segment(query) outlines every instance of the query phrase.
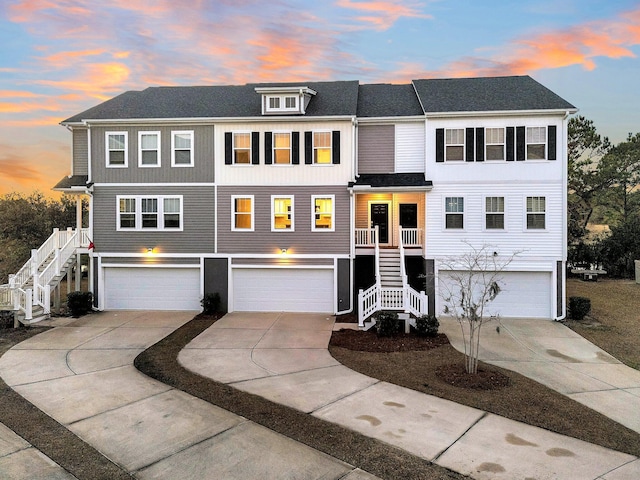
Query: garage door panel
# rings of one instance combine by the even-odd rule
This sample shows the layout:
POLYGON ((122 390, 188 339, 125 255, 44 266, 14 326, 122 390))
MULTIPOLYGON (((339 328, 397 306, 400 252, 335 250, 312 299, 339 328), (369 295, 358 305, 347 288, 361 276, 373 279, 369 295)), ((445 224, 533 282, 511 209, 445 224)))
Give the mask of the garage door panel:
POLYGON ((142 310, 200 310, 200 278, 199 269, 167 268, 105 268, 105 308, 113 310, 123 309, 142 310))
POLYGON ((283 311, 334 312, 333 301, 334 294, 333 269, 255 269, 236 269, 233 274, 234 310, 239 311, 283 311))

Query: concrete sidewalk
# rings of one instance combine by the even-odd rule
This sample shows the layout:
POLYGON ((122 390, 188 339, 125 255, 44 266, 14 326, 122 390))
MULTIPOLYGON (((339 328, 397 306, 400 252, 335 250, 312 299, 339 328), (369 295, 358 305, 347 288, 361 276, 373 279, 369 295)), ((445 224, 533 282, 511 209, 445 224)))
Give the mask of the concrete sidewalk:
MULTIPOLYGON (((38 335, 17 345, 0 358, 0 375, 14 390, 137 478, 144 479, 200 479, 209 478, 242 479, 285 478, 365 480, 374 477, 338 460, 222 409, 151 379, 138 372, 132 364, 137 355, 191 319, 196 312, 121 312, 98 313, 76 320, 62 320, 66 324, 38 335)), ((0 424, 0 477, 5 478, 75 478, 0 424)))
POLYGON ((478 479, 513 478, 559 478, 616 480, 640 478, 640 461, 635 457, 554 433, 361 375, 341 365, 328 354, 327 347, 333 326, 333 318, 321 315, 280 313, 233 313, 225 316, 196 338, 179 354, 180 364, 199 374, 327 420, 404 449, 409 452, 443 466, 478 479))

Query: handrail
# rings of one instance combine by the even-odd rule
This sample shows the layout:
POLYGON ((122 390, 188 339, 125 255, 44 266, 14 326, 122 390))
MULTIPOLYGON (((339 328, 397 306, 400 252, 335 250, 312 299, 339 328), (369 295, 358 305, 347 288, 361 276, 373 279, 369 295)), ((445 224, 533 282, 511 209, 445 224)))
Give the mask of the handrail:
POLYGON ((379 289, 381 287, 380 268, 380 249, 378 240, 379 236, 379 228, 376 224, 374 231, 375 241, 374 247, 375 245, 375 272, 376 284, 379 289))
POLYGON ((407 279, 405 263, 405 253, 403 236, 404 230, 401 226, 400 229, 399 242, 400 264, 400 273, 403 285, 403 287, 407 287, 407 279))

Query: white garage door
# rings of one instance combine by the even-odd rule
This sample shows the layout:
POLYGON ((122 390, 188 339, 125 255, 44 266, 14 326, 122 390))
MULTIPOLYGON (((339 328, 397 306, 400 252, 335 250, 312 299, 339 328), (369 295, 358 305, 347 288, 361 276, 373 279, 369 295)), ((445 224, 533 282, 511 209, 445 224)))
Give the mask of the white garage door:
POLYGON ((233 269, 233 303, 235 311, 277 311, 300 312, 322 312, 333 313, 335 309, 333 303, 334 292, 333 269, 288 269, 250 268, 250 269, 233 269))
POLYGON ((187 268, 106 268, 104 270, 105 283, 104 287, 105 297, 105 308, 109 310, 127 309, 140 310, 201 310, 200 299, 200 276, 199 269, 187 268))
MULTIPOLYGON (((498 314, 502 317, 531 318, 543 318, 548 319, 553 318, 551 314, 553 297, 551 293, 551 272, 506 272, 501 275, 502 279, 501 285, 502 289, 498 295, 485 309, 485 314, 498 314)), ((443 291, 442 282, 446 280, 446 271, 440 271, 439 282, 441 282, 441 292, 443 291)), ((439 297, 439 309, 442 313, 443 305, 443 298, 439 297)))

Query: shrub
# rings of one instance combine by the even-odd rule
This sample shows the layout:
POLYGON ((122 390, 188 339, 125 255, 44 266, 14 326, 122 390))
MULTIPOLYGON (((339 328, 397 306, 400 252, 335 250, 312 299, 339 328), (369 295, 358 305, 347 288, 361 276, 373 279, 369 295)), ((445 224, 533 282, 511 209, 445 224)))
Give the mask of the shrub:
POLYGON ((68 294, 67 299, 67 306, 70 314, 75 318, 79 317, 88 313, 92 308, 93 298, 91 292, 74 291, 68 294))
POLYGON ((376 317, 376 327, 378 336, 383 337, 387 337, 392 336, 397 333, 400 329, 400 323, 398 318, 398 314, 394 312, 380 312, 376 317))
POLYGON ((416 331, 419 336, 434 337, 438 334, 439 323, 435 315, 430 314, 428 315, 423 315, 417 318, 415 326, 416 331))
POLYGON ((575 320, 581 320, 590 312, 591 308, 591 303, 589 298, 577 296, 573 296, 569 298, 569 313, 571 318, 575 320))
POLYGON ((221 300, 219 293, 206 293, 201 301, 203 309, 203 313, 207 315, 211 315, 219 311, 221 300))

